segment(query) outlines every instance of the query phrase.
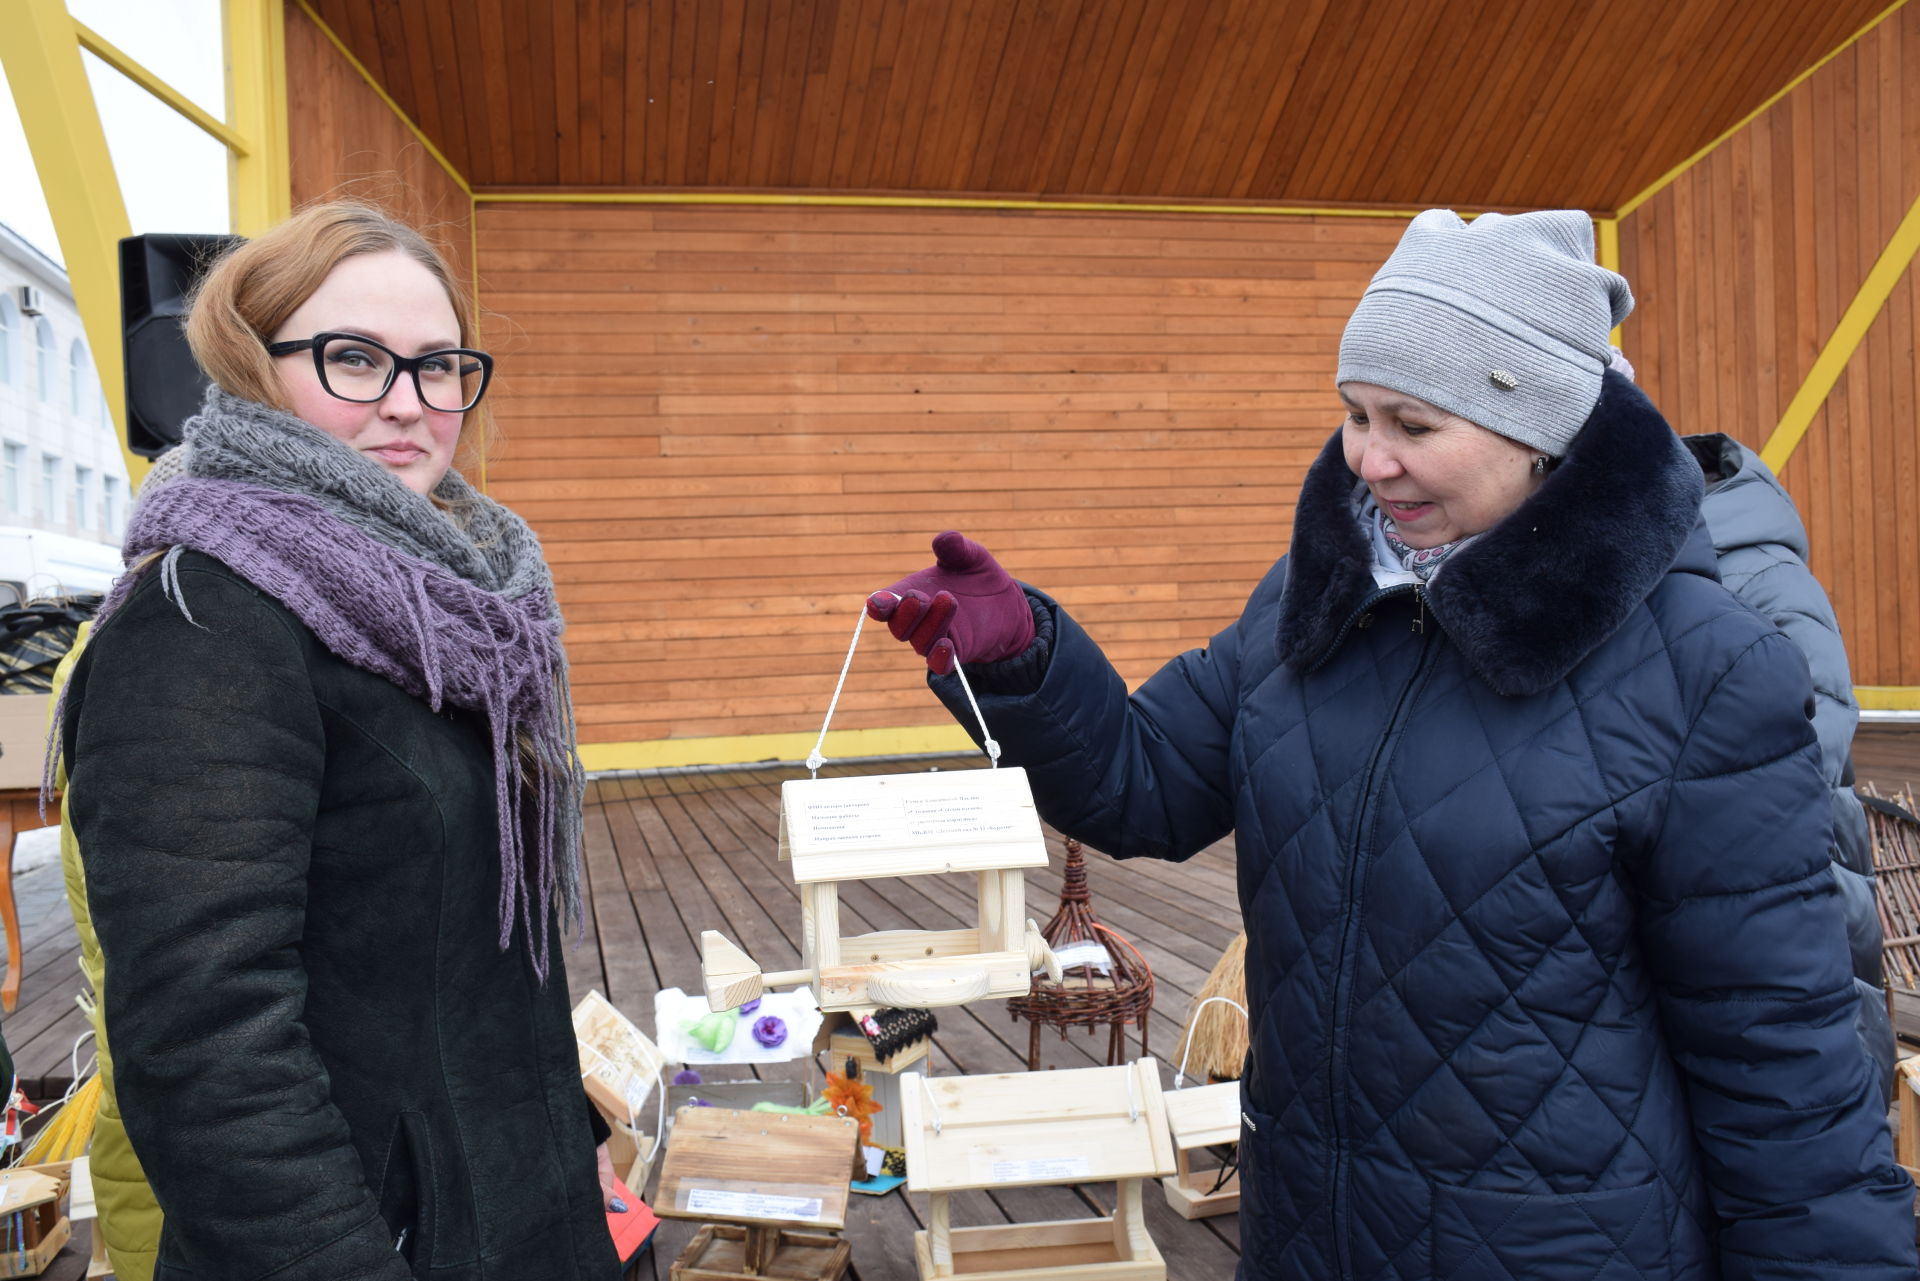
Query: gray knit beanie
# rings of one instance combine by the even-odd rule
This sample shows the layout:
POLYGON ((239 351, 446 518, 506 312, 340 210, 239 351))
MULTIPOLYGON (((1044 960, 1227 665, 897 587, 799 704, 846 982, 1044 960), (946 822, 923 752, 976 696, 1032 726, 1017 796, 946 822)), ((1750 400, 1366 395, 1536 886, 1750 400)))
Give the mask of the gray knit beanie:
POLYGON ((1414 218, 1392 255, 1373 278, 1342 335, 1337 381, 1375 384, 1411 395, 1556 458, 1562 456, 1596 404, 1610 355, 1609 332, 1632 310, 1633 300, 1625 278, 1595 264, 1593 222, 1580 211, 1542 211, 1509 216, 1485 213, 1469 224, 1449 210, 1428 210, 1414 218))

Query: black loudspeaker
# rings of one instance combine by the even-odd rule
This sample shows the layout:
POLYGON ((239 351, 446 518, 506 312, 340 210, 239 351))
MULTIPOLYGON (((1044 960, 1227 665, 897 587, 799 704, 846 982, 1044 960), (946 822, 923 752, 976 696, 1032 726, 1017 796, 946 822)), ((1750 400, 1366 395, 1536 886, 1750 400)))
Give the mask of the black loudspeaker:
POLYGON ((126 410, 125 420, 128 448, 150 459, 180 442, 183 423, 198 410, 208 379, 193 360, 182 326, 188 296, 204 270, 242 239, 231 235, 149 234, 122 239, 119 244, 126 410))

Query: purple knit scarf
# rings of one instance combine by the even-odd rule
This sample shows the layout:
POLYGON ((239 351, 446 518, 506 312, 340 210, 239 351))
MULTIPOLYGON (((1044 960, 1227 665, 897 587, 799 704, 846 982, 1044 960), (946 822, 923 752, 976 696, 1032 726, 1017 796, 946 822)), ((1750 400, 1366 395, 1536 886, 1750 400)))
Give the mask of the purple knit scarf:
MULTIPOLYGON (((438 711, 445 703, 484 716, 491 737, 500 843, 499 947, 508 947, 517 920, 524 921, 535 971, 545 981, 556 886, 571 917, 579 919, 578 867, 583 776, 576 752, 560 619, 549 589, 510 596, 482 587, 431 561, 406 553, 341 519, 327 502, 255 484, 190 476, 142 493, 126 535, 124 553, 129 564, 161 551, 162 587, 192 623, 191 603, 181 595, 176 562, 184 548, 211 555, 288 608, 339 658, 388 680, 438 711)), ((144 574, 131 572, 118 579, 102 606, 96 628, 103 625, 144 574)))

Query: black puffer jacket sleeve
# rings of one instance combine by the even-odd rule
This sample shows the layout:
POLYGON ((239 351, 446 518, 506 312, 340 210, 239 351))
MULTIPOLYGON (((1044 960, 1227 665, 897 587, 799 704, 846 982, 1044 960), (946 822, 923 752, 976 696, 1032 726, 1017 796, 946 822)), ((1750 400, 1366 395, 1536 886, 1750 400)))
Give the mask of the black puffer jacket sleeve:
POLYGON ((1826 846, 1827 811, 1813 732, 1801 709, 1808 685, 1805 662, 1786 637, 1774 632, 1757 640, 1721 676, 1692 726, 1667 798, 1663 825, 1644 863, 1641 927, 1674 1058, 1685 1075, 1691 1117, 1717 1222, 1721 1275, 1728 1281, 1798 1281, 1813 1277, 1913 1281, 1912 1184, 1894 1163, 1882 1104, 1854 1036, 1852 978, 1826 846))
POLYGON ((322 722, 307 670, 304 636, 279 608, 230 575, 189 569, 181 577, 194 624, 149 580, 97 631, 74 677, 65 722, 71 817, 85 860, 88 893, 106 964, 106 1004, 124 1121, 166 1217, 164 1255, 178 1255, 195 1275, 243 1281, 406 1281, 411 1274, 394 1247, 302 1020, 307 984, 300 957, 311 837, 325 761, 322 722))

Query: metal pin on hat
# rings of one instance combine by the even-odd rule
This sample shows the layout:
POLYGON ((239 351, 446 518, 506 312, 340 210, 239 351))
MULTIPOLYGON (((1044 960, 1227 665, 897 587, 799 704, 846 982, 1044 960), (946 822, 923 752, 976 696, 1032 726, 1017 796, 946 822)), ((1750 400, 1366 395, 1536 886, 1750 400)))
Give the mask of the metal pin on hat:
POLYGON ((1518 380, 1515 376, 1504 370, 1495 370, 1490 372, 1489 377, 1492 384, 1503 391, 1512 391, 1519 385, 1518 380))

